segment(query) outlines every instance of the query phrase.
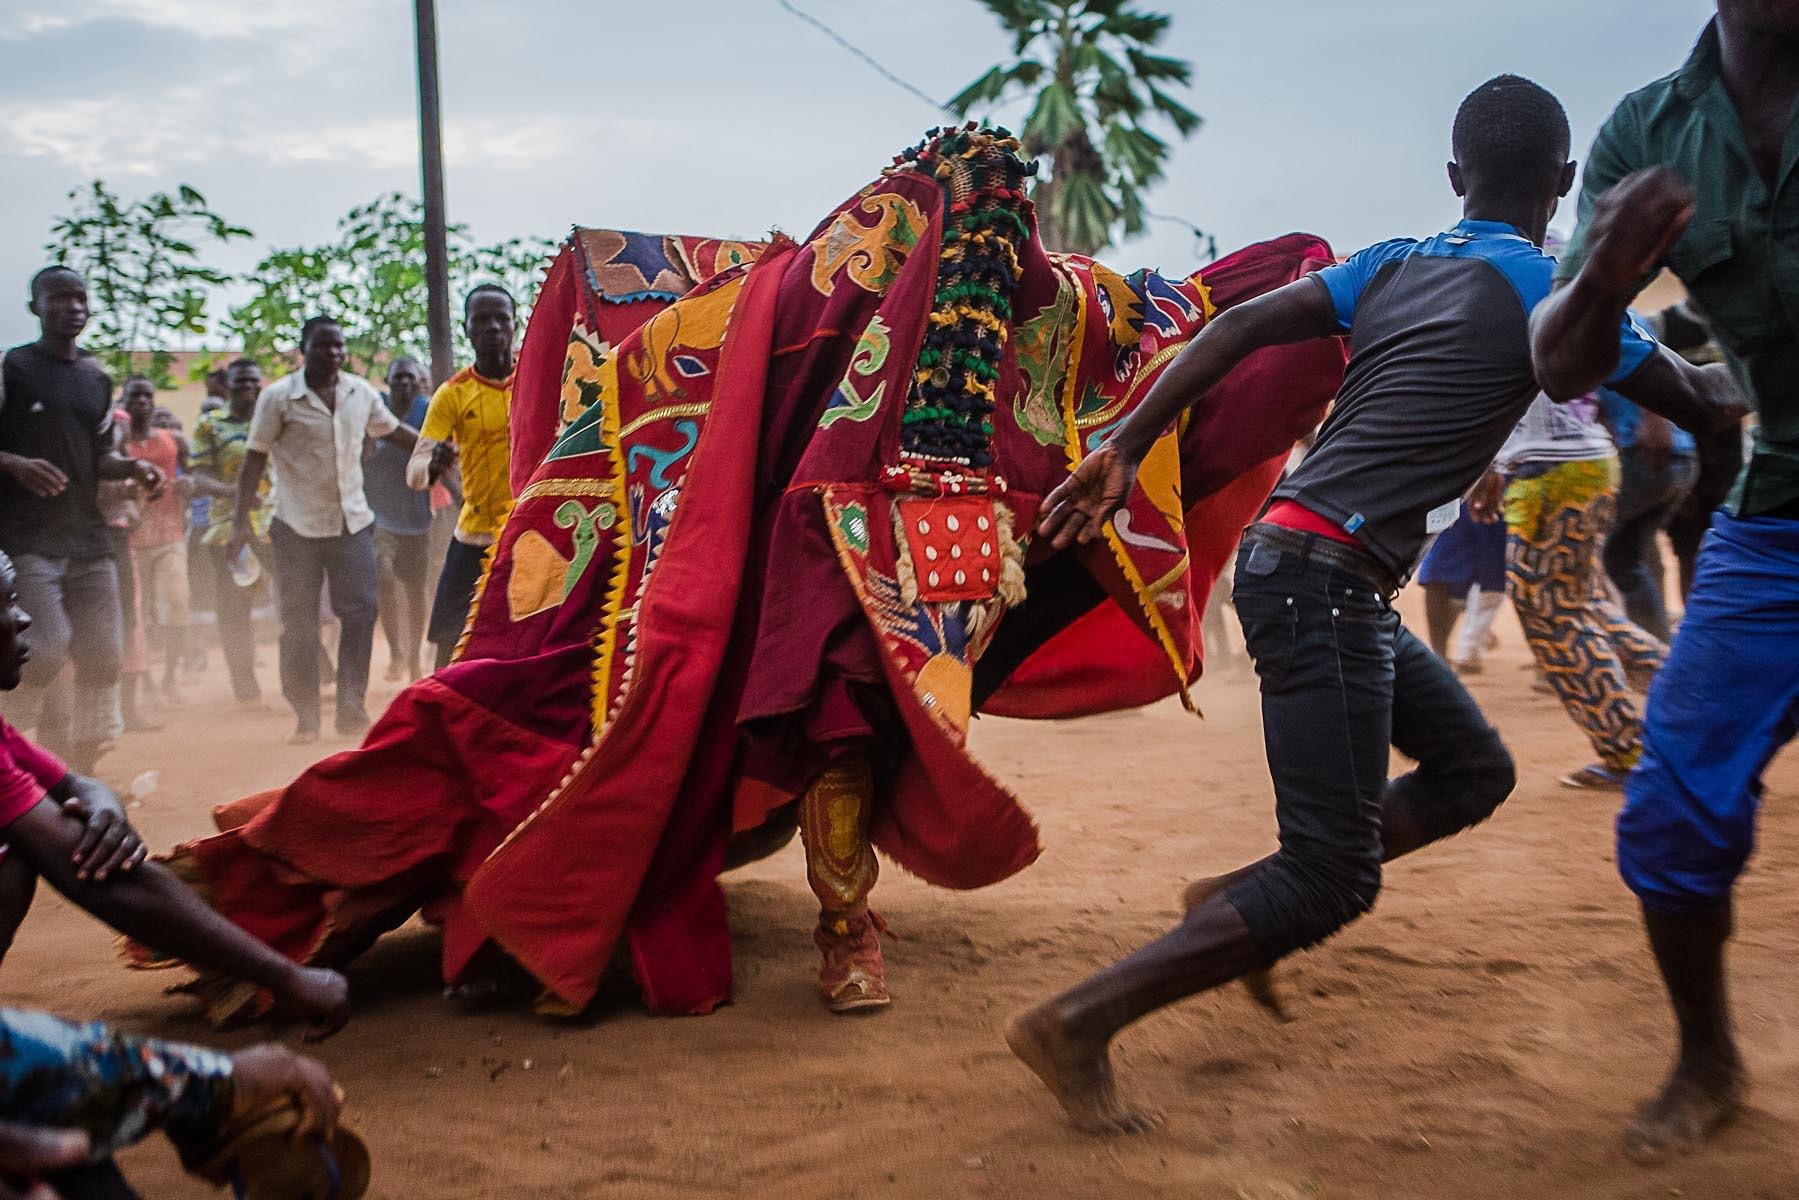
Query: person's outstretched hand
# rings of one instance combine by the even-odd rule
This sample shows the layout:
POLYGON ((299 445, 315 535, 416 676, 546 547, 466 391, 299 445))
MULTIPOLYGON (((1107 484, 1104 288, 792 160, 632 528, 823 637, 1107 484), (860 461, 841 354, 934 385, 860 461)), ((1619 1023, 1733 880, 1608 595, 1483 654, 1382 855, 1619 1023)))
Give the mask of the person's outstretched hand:
POLYGON ((58 1200, 56 1193, 40 1179, 42 1175, 78 1166, 86 1162, 90 1151, 90 1139, 84 1131, 0 1122, 0 1200, 58 1200))
POLYGON ((275 1043, 264 1043, 233 1054, 234 1118, 249 1116, 284 1100, 293 1103, 301 1115, 294 1137, 327 1139, 335 1132, 341 1112, 343 1096, 324 1064, 275 1043))
POLYGON ((1074 544, 1086 544, 1101 536, 1106 521, 1125 503, 1135 482, 1139 461, 1130 459, 1111 444, 1104 444, 1081 462, 1072 473, 1045 498, 1036 531, 1058 551, 1074 544))
POLYGON ((1667 252, 1684 232, 1696 210, 1693 188, 1668 167, 1655 167, 1628 175, 1596 201, 1587 237, 1588 259, 1581 276, 1601 284, 1609 295, 1634 296, 1644 278, 1658 268, 1667 252))

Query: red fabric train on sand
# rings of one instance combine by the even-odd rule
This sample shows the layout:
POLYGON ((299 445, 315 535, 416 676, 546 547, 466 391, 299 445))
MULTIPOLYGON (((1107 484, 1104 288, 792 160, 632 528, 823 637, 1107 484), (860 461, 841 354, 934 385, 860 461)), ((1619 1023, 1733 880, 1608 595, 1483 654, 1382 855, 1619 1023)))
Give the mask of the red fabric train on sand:
MULTIPOLYGON (((286 787, 217 809, 220 835, 179 847, 170 860, 233 920, 297 960, 339 964, 418 910, 443 927, 444 979, 457 982, 495 945, 518 961, 564 1006, 585 1006, 622 941, 647 1005, 662 1012, 706 1012, 730 996, 729 939, 719 873, 728 839, 793 800, 836 743, 857 738, 883 747, 875 843, 899 865, 943 887, 983 887, 1021 870, 1041 852, 1034 824, 1012 795, 966 753, 966 728, 973 711, 1051 719, 1140 705, 1184 690, 1201 669, 1200 614, 1242 528, 1262 506, 1293 443, 1319 421, 1342 376, 1344 349, 1333 340, 1264 351, 1243 364, 1159 442, 1105 544, 1047 557, 1029 539, 1039 500, 1137 404, 1182 345, 1214 315, 1331 261, 1323 240, 1299 234, 1248 247, 1185 279, 1114 272, 1084 257, 1046 255, 1023 204, 1017 280, 994 396, 991 472, 921 484, 900 465, 901 418, 961 211, 931 172, 903 163, 857 193, 805 240, 751 243, 577 229, 548 272, 521 352, 513 410, 515 511, 495 549, 456 662, 399 695, 358 749, 328 756, 286 787)), ((213 991, 215 1017, 250 998, 213 991)))

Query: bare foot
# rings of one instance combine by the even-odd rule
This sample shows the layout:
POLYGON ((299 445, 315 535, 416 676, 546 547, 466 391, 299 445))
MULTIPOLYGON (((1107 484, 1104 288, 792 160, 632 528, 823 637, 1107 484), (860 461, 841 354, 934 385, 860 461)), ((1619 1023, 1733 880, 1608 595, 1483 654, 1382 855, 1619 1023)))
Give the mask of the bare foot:
MULTIPOLYGON (((1239 980, 1252 1000, 1268 1014, 1285 1024, 1297 1018, 1287 1007, 1274 981, 1271 967, 1247 973, 1239 980)), ((1223 890, 1233 879, 1236 873, 1195 880, 1184 889, 1181 900, 1184 911, 1190 911, 1223 890)))
POLYGON ((1683 1059, 1676 1067, 1660 1094, 1642 1107, 1636 1120, 1625 1130, 1625 1154, 1640 1165, 1651 1165, 1665 1161, 1671 1154, 1690 1152, 1732 1120, 1740 1110, 1747 1077, 1736 1061, 1703 1060, 1693 1061, 1683 1059))
POLYGON ((1017 1017, 1006 1027, 1006 1040, 1013 1053, 1032 1070, 1058 1100, 1078 1130, 1094 1134, 1141 1133, 1155 1128, 1160 1122, 1155 1116, 1130 1110, 1118 1098, 1106 1045, 1086 1045, 1070 1037, 1048 1004, 1017 1017))
POLYGON ((308 1020, 311 1024, 304 1040, 311 1042, 321 1041, 335 1034, 347 1023, 350 1013, 348 983, 344 976, 334 970, 302 966, 295 969, 293 979, 277 997, 277 1002, 282 1010, 308 1020))

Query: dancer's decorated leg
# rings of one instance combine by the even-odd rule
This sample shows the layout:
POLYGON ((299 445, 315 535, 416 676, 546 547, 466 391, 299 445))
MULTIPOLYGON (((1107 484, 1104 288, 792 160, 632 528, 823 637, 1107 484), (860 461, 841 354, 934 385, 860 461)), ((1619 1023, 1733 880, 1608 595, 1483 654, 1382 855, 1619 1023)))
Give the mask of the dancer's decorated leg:
POLYGON ((870 837, 873 790, 872 772, 867 759, 857 756, 835 762, 814 780, 801 802, 801 832, 806 851, 808 880, 822 907, 815 938, 822 957, 819 984, 827 1006, 837 1014, 887 1006, 892 1001, 886 986, 879 936, 883 926, 879 917, 868 909, 867 899, 879 873, 870 837))

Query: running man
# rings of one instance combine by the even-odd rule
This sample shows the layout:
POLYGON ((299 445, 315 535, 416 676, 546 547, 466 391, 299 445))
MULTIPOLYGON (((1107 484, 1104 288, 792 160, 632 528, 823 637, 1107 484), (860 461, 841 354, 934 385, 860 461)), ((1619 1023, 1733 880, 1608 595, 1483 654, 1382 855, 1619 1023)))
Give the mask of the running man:
MULTIPOLYGON (((382 441, 369 448, 365 456, 365 491, 375 518, 375 551, 378 575, 378 616, 390 655, 385 677, 388 683, 421 678, 420 656, 425 627, 432 497, 410 489, 406 476, 411 453, 382 441)), ((425 373, 422 366, 410 356, 399 356, 389 365, 384 400, 396 419, 414 429, 422 429, 430 402, 424 390, 425 373)))
POLYGON ((447 666, 462 635, 488 549, 499 535, 513 504, 510 486, 510 408, 512 399, 515 304, 510 294, 497 284, 483 284, 470 291, 465 300, 465 331, 476 352, 476 362, 445 381, 434 394, 406 471, 411 488, 424 492, 460 463, 463 502, 455 533, 442 567, 426 634, 435 647, 435 667, 447 666))
POLYGON ((306 322, 301 331, 302 369, 276 380, 259 395, 249 427, 235 498, 229 561, 256 538, 254 515, 265 470, 274 469, 273 518, 270 526, 281 627, 279 657, 282 691, 297 715, 294 744, 313 743, 320 735, 320 605, 328 582, 331 610, 340 622, 336 677, 336 732, 358 737, 371 724, 364 704, 376 617, 378 585, 373 532, 374 516, 366 499, 362 462, 365 443, 385 439, 410 453, 417 431, 400 423, 367 381, 343 370, 346 342, 337 320, 321 315, 306 322))
MULTIPOLYGON (((156 425, 155 383, 143 375, 133 375, 123 386, 123 399, 127 422, 122 432, 125 455, 153 463, 169 483, 160 496, 142 500, 140 520, 131 533, 129 552, 137 595, 123 600, 136 605, 139 626, 160 628, 165 659, 162 701, 172 706, 181 703, 175 684, 177 666, 185 658, 189 605, 186 527, 190 486, 179 482, 187 475, 187 445, 179 433, 156 425)), ((139 707, 136 690, 141 682, 144 707, 148 705, 152 683, 150 672, 122 678, 122 705, 127 715, 139 707)))
MULTIPOLYGON (((231 544, 236 526, 237 483, 247 454, 247 437, 262 384, 261 367, 251 358, 238 358, 227 367, 228 405, 202 414, 195 428, 190 457, 195 490, 208 498, 208 527, 200 539, 206 566, 212 580, 218 638, 239 707, 260 708, 263 699, 255 668, 255 641, 252 626, 253 586, 238 585, 232 567, 231 544)), ((258 489, 255 506, 249 515, 252 537, 245 544, 264 570, 273 571, 273 553, 267 540, 271 515, 267 500, 270 488, 265 480, 258 489)))
POLYGON ((53 265, 31 277, 29 309, 40 322, 40 339, 5 353, 0 385, 0 548, 14 558, 21 592, 40 620, 39 655, 26 675, 19 721, 83 770, 90 770, 118 732, 118 688, 123 648, 119 580, 107 525, 99 506, 99 485, 104 480, 136 480, 150 496, 160 495, 165 479, 151 463, 122 456, 116 449, 111 382, 92 355, 77 345, 91 313, 84 278, 68 267, 53 265), (72 693, 60 675, 73 663, 72 693))
POLYGON ((1755 450, 1702 547, 1682 624, 1645 708, 1642 758, 1627 782, 1617 833, 1619 873, 1640 899, 1648 938, 1676 1015, 1680 1048, 1671 1076, 1626 1133, 1626 1151, 1642 1162, 1696 1143, 1720 1127, 1740 1109, 1746 1080, 1726 1000, 1724 950, 1732 929, 1732 887, 1751 851, 1763 768, 1799 727, 1799 319, 1799 165, 1792 150, 1799 122, 1799 6, 1767 0, 1720 0, 1717 16, 1680 70, 1625 97, 1596 137, 1582 187, 1579 232, 1557 271, 1561 287, 1538 315, 1532 332, 1537 368, 1551 395, 1578 394, 1613 369, 1614 348, 1602 332, 1663 262, 1684 282, 1760 417, 1755 450))
MULTIPOLYGON (((1452 670, 1401 623, 1390 602, 1433 535, 1455 523, 1461 503, 1536 395, 1527 326, 1530 311, 1548 292, 1554 263, 1540 249, 1548 221, 1575 178, 1567 119, 1555 96, 1519 76, 1499 76, 1469 94, 1454 119, 1449 181, 1464 203, 1464 219, 1445 234, 1379 243, 1336 265, 1223 313, 1196 336, 1134 414, 1045 501, 1039 532, 1059 548, 1093 540, 1126 496, 1155 436, 1248 355, 1263 347, 1347 333, 1353 346, 1343 386, 1310 454, 1274 491, 1271 505, 1244 536, 1233 591, 1261 684, 1267 754, 1275 791, 1281 848, 1262 861, 1187 888, 1185 919, 1168 934, 1011 1023, 1007 1042, 1057 1097, 1078 1127, 1091 1132, 1137 1131, 1150 1122, 1118 1101, 1108 1045, 1122 1027, 1180 998, 1244 977, 1266 999, 1267 968, 1288 953, 1316 944, 1372 907, 1385 862, 1482 821, 1510 794, 1515 779, 1511 756, 1452 670), (1389 744, 1419 764, 1410 774, 1388 781, 1389 744)), ((1646 406, 1693 423, 1710 420, 1712 407, 1690 368, 1619 314, 1612 322, 1613 382, 1646 406)))

